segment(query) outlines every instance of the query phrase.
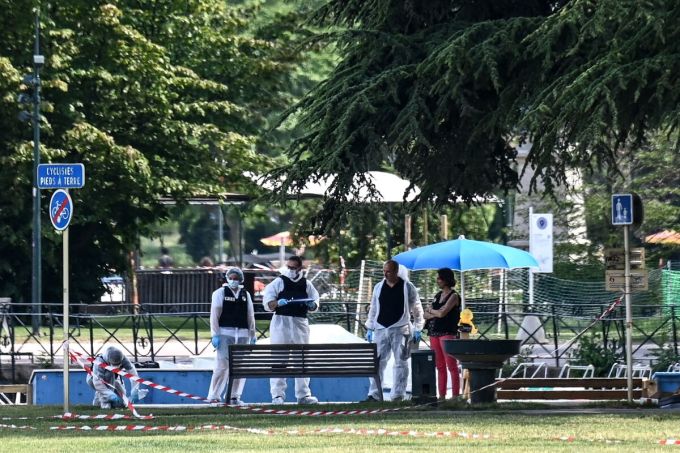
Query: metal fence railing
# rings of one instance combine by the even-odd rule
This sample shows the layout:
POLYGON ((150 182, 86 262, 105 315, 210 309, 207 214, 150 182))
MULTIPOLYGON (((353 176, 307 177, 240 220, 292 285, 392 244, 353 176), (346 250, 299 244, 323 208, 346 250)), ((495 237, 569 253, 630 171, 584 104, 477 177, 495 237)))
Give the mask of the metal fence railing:
MULTIPOLYGON (((209 312, 191 310, 193 304, 187 304, 187 310, 180 309, 171 313, 163 312, 154 304, 133 305, 120 305, 115 314, 102 314, 88 306, 72 312, 70 318, 70 345, 94 356, 110 345, 117 345, 136 361, 153 360, 162 357, 201 355, 210 347, 209 312)), ((587 306, 541 305, 527 308, 526 304, 507 304, 500 307, 496 301, 469 300, 469 306, 474 312, 480 338, 517 338, 521 332, 526 343, 532 343, 532 359, 553 359, 556 366, 569 357, 579 343, 570 341, 590 327, 586 334, 598 333, 605 349, 620 351, 625 343, 625 314, 621 305, 613 310, 609 315, 593 324, 593 320, 606 310, 607 306, 587 306), (534 316, 539 322, 529 329, 522 323, 527 316, 534 316)), ((61 358, 63 317, 56 304, 44 306, 40 334, 34 334, 31 325, 30 304, 3 304, 0 311, 0 363, 4 369, 9 364, 9 374, 14 380, 16 361, 28 359, 53 364, 56 358, 61 358)), ((634 354, 637 360, 650 360, 648 349, 666 348, 679 354, 680 306, 660 305, 656 306, 634 307, 633 319, 634 339, 634 354)), ((369 304, 363 303, 324 300, 320 312, 310 315, 310 322, 338 324, 362 337, 366 330, 356 314, 366 312, 369 304)), ((266 336, 270 314, 259 311, 258 328, 261 337, 266 336)))
MULTIPOLYGON (((155 360, 160 357, 201 355, 209 346, 209 311, 211 294, 220 284, 221 271, 212 269, 174 269, 169 271, 138 271, 137 277, 138 304, 131 304, 129 283, 119 279, 109 284, 125 286, 116 293, 124 297, 95 304, 71 304, 69 324, 71 344, 91 355, 99 354, 106 346, 116 344, 136 360, 155 360)), ((586 286, 549 277, 537 281, 536 291, 541 297, 530 303, 525 296, 525 280, 522 272, 502 274, 487 272, 466 279, 467 306, 474 311, 481 338, 514 338, 521 332, 528 343, 537 340, 532 348, 533 359, 554 360, 556 366, 569 357, 579 343, 563 346, 580 333, 605 311, 617 294, 604 292, 591 284, 586 286), (526 316, 535 316, 544 334, 541 339, 534 328, 528 329, 522 324, 526 316), (505 278, 508 284, 498 285, 499 278, 505 278)), ((14 379, 17 361, 31 360, 52 363, 62 355, 62 304, 43 304, 39 332, 33 332, 31 304, 14 303, 7 299, 0 299, 0 372, 5 378, 14 379)), ((322 300, 321 311, 310 315, 310 322, 338 324, 361 338, 365 333, 364 325, 373 287, 382 277, 381 262, 363 262, 360 269, 346 269, 342 274, 330 269, 310 269, 306 275, 318 287, 322 300)), ((649 351, 663 349, 679 354, 680 303, 667 296, 678 271, 664 270, 658 272, 654 280, 655 290, 634 299, 634 353, 642 360, 650 360, 649 351)), ((587 333, 597 332, 604 348, 621 352, 625 337, 624 310, 621 305, 605 318, 592 325, 587 333)), ((266 336, 271 315, 261 307, 262 288, 276 276, 274 271, 246 271, 246 286, 255 296, 256 317, 259 336, 266 336)), ((432 275, 412 273, 412 279, 422 292, 432 275)))

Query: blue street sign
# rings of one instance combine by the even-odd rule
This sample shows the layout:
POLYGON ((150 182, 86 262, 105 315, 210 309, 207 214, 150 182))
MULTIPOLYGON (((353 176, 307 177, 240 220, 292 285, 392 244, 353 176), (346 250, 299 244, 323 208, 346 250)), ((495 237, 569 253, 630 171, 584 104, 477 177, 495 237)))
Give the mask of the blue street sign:
POLYGON ((633 222, 633 194, 612 194, 612 225, 631 225, 633 222))
POLYGON ((82 188, 85 183, 85 171, 83 163, 70 164, 53 163, 49 164, 38 164, 37 173, 38 189, 59 189, 82 188))
POLYGON ((68 227, 73 215, 73 205, 72 200, 67 191, 59 189, 60 190, 55 191, 51 198, 49 207, 50 219, 55 229, 59 231, 65 230, 68 227))

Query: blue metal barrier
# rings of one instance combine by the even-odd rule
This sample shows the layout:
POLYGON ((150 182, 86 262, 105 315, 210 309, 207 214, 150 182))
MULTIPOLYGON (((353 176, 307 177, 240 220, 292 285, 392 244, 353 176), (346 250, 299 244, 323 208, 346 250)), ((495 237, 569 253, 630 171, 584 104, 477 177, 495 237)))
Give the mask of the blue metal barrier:
MULTIPOLYGON (((205 369, 138 369, 140 377, 178 390, 200 396, 207 396, 213 370, 205 369)), ((313 394, 322 402, 350 402, 363 400, 367 395, 369 382, 367 378, 312 378, 310 384, 313 394)), ((29 381, 33 386, 33 405, 63 405, 63 371, 55 369, 40 369, 33 372, 29 381)), ((86 383, 86 372, 82 370, 70 370, 69 375, 69 395, 71 405, 91 405, 95 393, 86 383)), ((271 403, 269 379, 247 379, 241 399, 247 403, 271 403)), ((177 396, 154 388, 144 387, 150 390, 142 403, 149 404, 194 404, 203 402, 177 396)), ((288 379, 286 402, 295 402, 294 389, 294 379, 288 379)), ((125 379, 128 392, 130 387, 129 381, 125 379)))

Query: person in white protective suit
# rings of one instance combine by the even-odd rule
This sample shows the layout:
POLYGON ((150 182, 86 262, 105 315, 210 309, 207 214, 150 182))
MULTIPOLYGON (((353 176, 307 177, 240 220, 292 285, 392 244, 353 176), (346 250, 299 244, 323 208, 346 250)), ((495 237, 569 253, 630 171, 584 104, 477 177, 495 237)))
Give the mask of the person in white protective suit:
MULTIPOLYGON (((251 295, 243 288, 244 278, 243 272, 236 266, 225 271, 225 284, 220 288, 214 291, 212 295, 210 317, 211 341, 216 350, 216 358, 208 396, 208 399, 217 402, 223 401, 223 396, 229 377, 228 360, 229 344, 256 344, 256 335, 254 309, 251 295)), ((228 404, 237 405, 243 404, 240 398, 245 384, 245 379, 236 379, 233 384, 228 404)))
MULTIPOLYGON (((270 326, 271 344, 308 344, 310 334, 307 313, 317 311, 319 307, 319 295, 312 283, 302 276, 302 259, 297 256, 291 256, 287 261, 281 275, 265 287, 263 295, 263 304, 265 311, 274 312, 270 326)), ((312 395, 309 386, 309 378, 295 378, 295 395, 299 404, 315 404, 319 401, 312 395)), ((284 404, 287 385, 285 378, 271 378, 270 383, 270 388, 273 404, 284 404)))
MULTIPOLYGON (((405 274, 399 272, 399 265, 396 261, 390 260, 383 265, 384 279, 376 284, 373 291, 368 317, 366 323, 367 332, 366 339, 377 344, 377 351, 379 359, 379 370, 381 379, 384 383, 384 371, 391 356, 394 356, 393 381, 390 396, 391 401, 400 401, 404 399, 409 372, 408 363, 411 342, 418 343, 421 338, 421 331, 424 326, 423 310, 416 287, 407 280, 405 274)), ((370 386, 367 401, 379 401, 382 391, 377 385, 374 379, 370 378, 370 386)))
MULTIPOLYGON (((93 405, 99 405, 102 409, 119 408, 125 407, 122 395, 126 395, 126 390, 121 376, 114 373, 101 367, 102 364, 115 367, 134 375, 138 375, 135 367, 124 355, 118 348, 111 346, 105 350, 103 354, 97 356, 94 361, 91 374, 88 374, 86 381, 91 388, 95 390, 93 405)), ((132 403, 136 403, 143 399, 149 391, 145 389, 139 389, 139 382, 132 382, 130 399, 132 403)))

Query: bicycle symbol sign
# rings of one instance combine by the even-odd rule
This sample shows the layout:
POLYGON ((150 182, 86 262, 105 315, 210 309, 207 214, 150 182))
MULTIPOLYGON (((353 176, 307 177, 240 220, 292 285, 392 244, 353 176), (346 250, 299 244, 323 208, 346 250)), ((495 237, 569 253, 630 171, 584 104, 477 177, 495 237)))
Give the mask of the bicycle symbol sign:
POLYGON ((60 190, 55 191, 51 198, 49 207, 50 219, 55 229, 59 231, 65 230, 69 226, 73 213, 73 205, 71 197, 67 191, 59 189, 60 190))

